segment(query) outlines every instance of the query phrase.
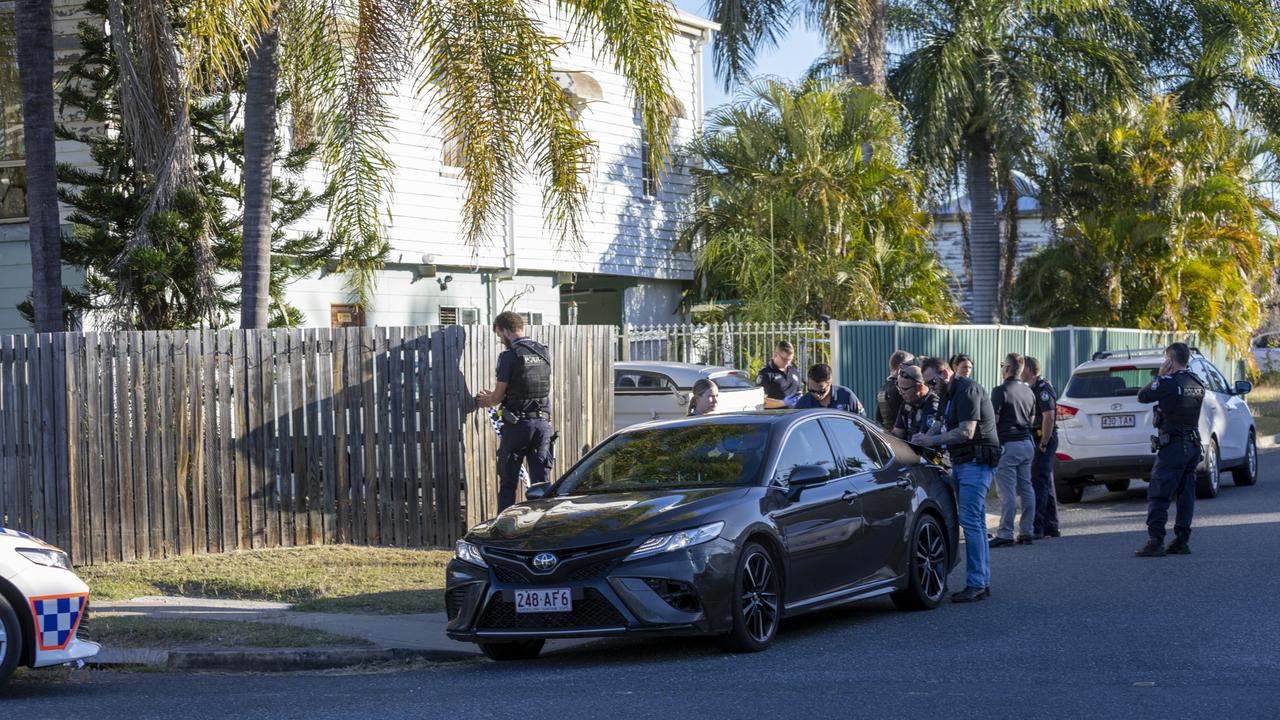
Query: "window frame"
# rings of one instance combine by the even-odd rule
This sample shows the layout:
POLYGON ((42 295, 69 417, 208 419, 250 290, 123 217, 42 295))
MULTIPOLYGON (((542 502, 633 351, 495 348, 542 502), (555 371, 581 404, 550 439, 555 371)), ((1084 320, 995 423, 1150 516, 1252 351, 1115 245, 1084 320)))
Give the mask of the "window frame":
POLYGON ((876 472, 883 469, 888 463, 890 456, 886 454, 887 447, 876 434, 861 424, 851 414, 848 418, 832 415, 827 415, 820 418, 823 428, 828 434, 828 440, 836 457, 837 463, 844 477, 876 472), (866 468, 854 469, 847 464, 847 459, 839 449, 835 426, 843 422, 851 423, 863 436, 864 440, 870 440, 875 456, 868 455, 871 466, 866 468))
POLYGON ((770 487, 787 487, 785 481, 781 483, 776 481, 778 466, 782 459, 784 450, 792 435, 799 429, 811 424, 816 424, 819 435, 825 442, 833 464, 832 470, 827 483, 844 477, 840 474, 841 465, 834 449, 831 445, 831 441, 826 431, 819 422, 819 418, 814 417, 805 419, 790 426, 778 443, 776 451, 768 464, 768 471, 764 476, 765 486, 770 487))
MULTIPOLYGON (((26 162, 25 145, 25 133, 21 125, 21 108, 19 111, 19 122, 20 134, 19 141, 22 151, 18 157, 7 159, 0 157, 0 173, 11 168, 18 168, 25 179, 26 162)), ((0 1, 0 15, 12 16, 14 28, 13 41, 15 49, 14 66, 14 78, 18 81, 16 49, 16 3, 9 1, 0 1)), ((23 197, 23 212, 22 216, 6 217, 0 217, 0 225, 29 223, 30 211, 27 195, 24 188, 23 197)), ((20 108, 21 100, 21 88, 20 81, 15 89, 20 108)))

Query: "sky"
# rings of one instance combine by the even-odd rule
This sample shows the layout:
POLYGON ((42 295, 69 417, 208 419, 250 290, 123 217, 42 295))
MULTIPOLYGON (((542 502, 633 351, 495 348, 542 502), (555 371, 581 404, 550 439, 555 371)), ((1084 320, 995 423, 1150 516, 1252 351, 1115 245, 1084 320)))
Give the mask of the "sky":
MULTIPOLYGON (((823 41, 819 34, 805 29, 802 22, 796 22, 779 45, 775 48, 763 49, 757 53, 754 73, 758 75, 775 75, 790 79, 796 79, 802 76, 812 63, 822 53, 823 41)), ((710 110, 732 98, 732 91, 726 93, 721 82, 714 75, 711 44, 704 47, 704 106, 710 110)), ((704 0, 674 0, 678 8, 705 18, 709 15, 704 0)))

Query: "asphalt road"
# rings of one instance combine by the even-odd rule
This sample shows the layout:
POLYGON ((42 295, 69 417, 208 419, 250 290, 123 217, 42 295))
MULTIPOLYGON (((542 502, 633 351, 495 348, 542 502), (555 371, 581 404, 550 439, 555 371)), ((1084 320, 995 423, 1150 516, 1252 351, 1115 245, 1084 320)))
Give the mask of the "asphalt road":
MULTIPOLYGON (((482 660, 397 671, 264 676, 78 672, 68 680, 43 680, 32 673, 0 693, 5 718, 259 718, 571 718, 918 717, 1137 718, 1280 717, 1280 450, 1261 455, 1261 483, 1251 488, 1234 488, 1226 475, 1219 499, 1199 502, 1192 556, 1138 560, 1131 552, 1144 541, 1145 483, 1119 495, 1092 488, 1082 504, 1064 508, 1064 538, 993 551, 993 598, 981 603, 910 614, 895 611, 887 601, 873 601, 786 622, 774 648, 756 655, 725 655, 710 640, 609 641, 552 653, 530 664, 497 664, 482 660)), ((962 568, 950 577, 953 587, 963 586, 962 568)))

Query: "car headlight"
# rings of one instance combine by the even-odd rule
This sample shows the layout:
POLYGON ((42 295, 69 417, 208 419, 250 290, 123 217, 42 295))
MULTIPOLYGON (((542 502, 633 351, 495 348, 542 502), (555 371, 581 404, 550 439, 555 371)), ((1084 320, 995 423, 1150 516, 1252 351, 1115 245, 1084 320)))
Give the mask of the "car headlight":
POLYGON ((479 547, 464 540, 457 540, 455 547, 456 557, 460 560, 482 567, 487 567, 487 564, 481 555, 479 547))
POLYGON ((689 547, 710 541, 718 537, 724 526, 724 521, 719 521, 698 528, 680 531, 651 537, 643 543, 627 556, 623 561, 630 561, 689 547))
POLYGON ((69 571, 73 568, 66 553, 58 550, 35 548, 15 548, 16 552, 32 562, 43 566, 61 568, 69 571))

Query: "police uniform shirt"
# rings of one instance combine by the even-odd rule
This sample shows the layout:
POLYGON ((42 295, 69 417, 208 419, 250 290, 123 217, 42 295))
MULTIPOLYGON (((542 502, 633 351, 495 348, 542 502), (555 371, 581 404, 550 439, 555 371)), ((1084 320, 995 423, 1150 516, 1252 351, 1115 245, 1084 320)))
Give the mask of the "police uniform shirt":
POLYGON ((894 424, 894 428, 903 430, 907 439, 918 433, 927 432, 931 428, 939 409, 939 399, 937 393, 930 392, 917 404, 912 404, 904 401, 900 408, 894 424))
POLYGON ((944 422, 947 430, 955 429, 967 421, 975 421, 977 425, 973 438, 962 443, 953 443, 947 448, 954 462, 966 462, 971 461, 974 450, 981 445, 998 448, 994 410, 990 398, 980 384, 968 378, 953 375, 946 396, 941 402, 940 416, 944 422))
POLYGON ((503 406, 508 410, 518 413, 533 413, 540 412, 549 414, 551 410, 550 397, 521 399, 513 396, 512 391, 516 374, 531 371, 536 364, 549 364, 550 352, 546 347, 528 338, 522 338, 515 341, 510 348, 502 352, 498 357, 496 375, 497 381, 507 383, 507 394, 503 401, 503 406), (524 345, 523 351, 516 350, 519 345, 524 345))
POLYGON ((1020 379, 1010 378, 992 391, 991 398, 992 407, 997 419, 996 424, 996 435, 1001 444, 1031 439, 1031 426, 1036 404, 1034 395, 1030 387, 1020 379))
MULTIPOLYGON (((863 414, 864 406, 850 388, 833 384, 830 390, 831 404, 825 407, 857 414, 863 414)), ((824 407, 819 400, 807 391, 796 403, 795 408, 800 409, 820 408, 824 407)))
POLYGON ((791 396, 806 392, 799 370, 792 364, 783 370, 778 369, 771 360, 758 374, 756 380, 756 385, 763 387, 766 398, 782 401, 791 396))
POLYGON ((1158 407, 1164 417, 1164 422, 1159 431, 1174 436, 1185 436, 1198 432, 1201 407, 1205 394, 1205 385, 1195 374, 1184 368, 1172 374, 1158 377, 1150 384, 1139 391, 1137 400, 1142 403, 1158 403, 1158 407))
POLYGON ((886 380, 877 394, 876 401, 876 415, 875 420, 878 424, 887 429, 892 429, 905 402, 898 387, 896 376, 890 376, 886 380))
MULTIPOLYGON (((1035 408, 1032 427, 1040 433, 1040 437, 1044 437, 1041 425, 1043 418, 1043 413, 1047 412, 1056 414, 1056 390, 1047 380, 1041 377, 1031 386, 1035 397, 1035 408)), ((1046 446, 1056 432, 1056 419, 1045 442, 1046 446)))

